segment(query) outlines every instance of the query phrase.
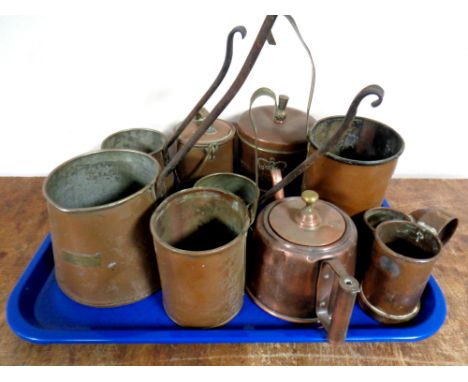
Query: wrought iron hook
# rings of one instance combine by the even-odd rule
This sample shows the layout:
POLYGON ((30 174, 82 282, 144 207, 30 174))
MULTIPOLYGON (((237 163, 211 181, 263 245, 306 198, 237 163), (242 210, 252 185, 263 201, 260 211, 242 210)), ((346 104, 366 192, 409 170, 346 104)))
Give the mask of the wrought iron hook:
POLYGON ((378 85, 369 85, 361 90, 354 98, 348 110, 344 120, 341 126, 329 140, 329 141, 308 157, 278 183, 265 193, 259 202, 260 208, 278 191, 286 186, 293 181, 296 177, 301 175, 313 162, 325 153, 331 150, 337 144, 344 134, 345 132, 349 130, 356 115, 358 107, 364 98, 370 95, 375 95, 379 98, 370 103, 374 107, 379 106, 383 100, 384 90, 378 85))
POLYGON ((172 172, 180 161, 201 137, 232 100, 241 88, 251 71, 270 33, 278 15, 267 15, 259 31, 251 49, 240 71, 231 86, 212 110, 210 114, 205 118, 197 130, 169 162, 163 170, 158 178, 156 189, 157 197, 160 198, 164 195, 163 188, 164 179, 172 172))
POLYGON ((178 127, 168 141, 165 152, 166 156, 165 161, 166 164, 169 160, 168 153, 169 149, 188 125, 195 117, 199 111, 206 103, 222 82, 228 71, 232 60, 233 50, 233 41, 236 33, 240 33, 243 40, 248 32, 244 26, 237 26, 231 30, 227 38, 226 52, 224 61, 221 70, 210 87, 178 127))

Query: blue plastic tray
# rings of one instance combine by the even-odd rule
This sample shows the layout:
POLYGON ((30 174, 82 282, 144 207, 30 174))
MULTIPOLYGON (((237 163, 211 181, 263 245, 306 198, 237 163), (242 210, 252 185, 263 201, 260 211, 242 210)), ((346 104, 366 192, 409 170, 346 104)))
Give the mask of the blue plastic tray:
MULTIPOLYGON (((92 308, 76 303, 63 294, 56 283, 51 240, 48 234, 10 296, 7 307, 7 320, 13 331, 20 337, 28 341, 41 344, 62 343, 242 343, 269 342, 326 342, 326 332, 317 325, 302 325, 286 322, 269 315, 256 306, 246 294, 244 298, 244 305, 240 313, 226 326, 214 329, 185 329, 174 324, 165 314, 159 292, 139 302, 116 308, 92 308)), ((384 326, 365 314, 357 303, 354 309, 347 337, 348 342, 361 342, 380 341, 385 342, 422 340, 434 334, 443 324, 446 314, 446 307, 443 295, 436 281, 432 277, 423 295, 421 310, 417 317, 409 323, 397 326, 384 326)))

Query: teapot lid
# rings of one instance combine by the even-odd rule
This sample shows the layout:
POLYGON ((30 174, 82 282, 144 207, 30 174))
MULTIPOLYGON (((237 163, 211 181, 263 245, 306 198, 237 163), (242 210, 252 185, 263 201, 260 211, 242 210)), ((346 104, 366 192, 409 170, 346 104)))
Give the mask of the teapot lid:
POLYGON ((324 246, 337 241, 343 236, 346 228, 346 222, 341 212, 336 207, 329 203, 318 199, 319 195, 314 191, 307 190, 302 193, 301 198, 297 197, 290 197, 283 200, 273 207, 269 215, 269 222, 273 230, 281 237, 291 243, 307 246, 324 246))

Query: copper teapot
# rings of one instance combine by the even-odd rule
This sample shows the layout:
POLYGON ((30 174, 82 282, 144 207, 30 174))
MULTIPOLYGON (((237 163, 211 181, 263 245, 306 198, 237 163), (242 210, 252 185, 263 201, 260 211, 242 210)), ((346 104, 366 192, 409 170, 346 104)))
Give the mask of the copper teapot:
POLYGON ((274 201, 264 208, 257 218, 255 229, 249 244, 247 260, 247 291, 253 299, 262 309, 279 318, 296 323, 314 323, 319 322, 327 329, 329 342, 339 342, 345 339, 359 284, 353 276, 356 262, 357 230, 350 217, 339 208, 328 202, 321 200, 316 192, 308 190, 302 193, 301 197, 288 197, 274 201))

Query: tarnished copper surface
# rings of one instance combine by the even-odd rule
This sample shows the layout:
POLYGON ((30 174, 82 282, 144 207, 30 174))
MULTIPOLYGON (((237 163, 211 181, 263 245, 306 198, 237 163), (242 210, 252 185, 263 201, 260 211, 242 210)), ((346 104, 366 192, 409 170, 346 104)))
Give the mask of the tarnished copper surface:
POLYGON ((175 193, 160 204, 151 218, 151 226, 161 281, 164 307, 166 312, 173 321, 182 326, 208 328, 223 325, 232 319, 242 308, 245 280, 245 255, 246 236, 250 221, 248 209, 240 198, 228 192, 212 188, 192 188, 175 193))
POLYGON ((154 185, 160 170, 158 163, 149 155, 129 150, 105 150, 76 157, 53 170, 45 182, 43 190, 47 201, 54 256, 56 279, 63 292, 79 303, 99 307, 124 305, 141 299, 159 289, 159 281, 154 252, 148 227, 151 212, 155 204, 154 185))
MULTIPOLYGON (((233 125, 225 121, 217 119, 206 131, 192 148, 177 166, 177 173, 182 183, 198 179, 204 176, 221 172, 233 172, 234 144, 235 129, 233 125)), ((185 145, 190 138, 199 128, 199 123, 192 122, 180 136, 178 142, 179 147, 185 145)))
POLYGON ((379 224, 376 229, 374 243, 371 256, 371 264, 364 276, 359 299, 361 306, 370 314, 379 321, 390 324, 404 322, 414 318, 419 310, 420 298, 429 279, 434 265, 441 253, 442 243, 432 232, 413 222, 397 221, 390 221, 379 224))
MULTIPOLYGON (((388 183, 396 167, 398 158, 404 150, 404 144, 402 138, 391 128, 379 122, 360 117, 355 117, 349 132, 333 149, 317 159, 304 173, 303 184, 304 189, 313 189, 320 193, 322 198, 335 204, 352 216, 371 208, 380 206, 384 198, 388 183)), ((309 134, 309 156, 313 155, 334 133, 342 125, 344 117, 330 117, 318 121, 309 134)))
POLYGON ((443 210, 436 208, 425 208, 423 209, 419 209, 410 213, 410 215, 418 224, 422 225, 427 228, 431 229, 439 238, 444 245, 451 239, 457 228, 458 224, 458 219, 451 214, 443 210))
MULTIPOLYGON (((341 212, 344 222, 343 231, 336 241, 318 246, 299 245, 285 239, 274 231, 270 223, 272 212, 282 203, 286 201, 301 201, 296 196, 283 200, 277 200, 269 205, 259 214, 253 234, 248 245, 247 268, 247 288, 249 293, 261 308, 273 315, 292 322, 305 323, 317 322, 316 305, 319 293, 317 285, 321 264, 325 261, 337 260, 342 264, 346 277, 353 281, 353 286, 358 284, 353 278, 356 257, 357 231, 349 216, 341 212)), ((333 291, 321 292, 327 295, 327 309, 334 312, 334 319, 337 319, 337 326, 341 331, 340 335, 334 334, 335 338, 345 335, 347 329, 342 324, 349 321, 349 312, 347 303, 342 306, 346 311, 342 311, 337 304, 339 295, 338 286, 342 276, 333 278, 333 291)), ((345 294, 351 293, 353 300, 357 291, 344 289, 345 294)), ((326 202, 321 202, 332 209, 337 208, 326 202)), ((302 229, 292 220, 292 223, 298 230, 302 229)), ((306 205, 302 202, 302 209, 306 205)))

